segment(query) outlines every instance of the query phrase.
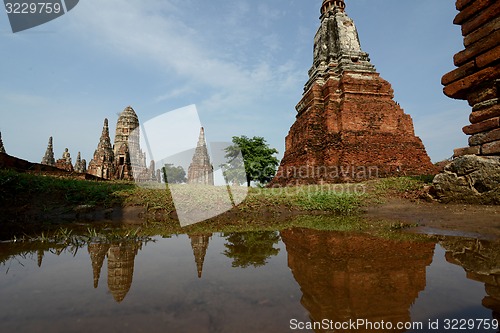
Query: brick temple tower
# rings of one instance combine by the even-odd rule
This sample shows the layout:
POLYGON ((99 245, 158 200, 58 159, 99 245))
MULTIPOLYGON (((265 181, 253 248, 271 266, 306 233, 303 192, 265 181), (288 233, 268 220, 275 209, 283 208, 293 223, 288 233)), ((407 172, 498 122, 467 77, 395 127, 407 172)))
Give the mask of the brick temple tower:
POLYGON ((86 160, 81 158, 81 154, 82 153, 78 152, 76 161, 74 167, 74 171, 80 173, 86 173, 87 171, 86 164, 86 160))
POLYGON ((48 145, 44 156, 42 159, 41 164, 52 166, 55 166, 56 162, 55 161, 53 147, 53 138, 51 137, 49 137, 48 145))
POLYGON ((138 117, 132 107, 128 106, 124 110, 120 115, 117 121, 116 131, 113 148, 116 170, 116 179, 126 179, 130 180, 134 179, 134 171, 138 176, 146 171, 146 155, 142 151, 139 144, 140 135, 139 128, 139 122, 138 117))
POLYGON ((324 0, 321 7, 321 24, 314 38, 314 61, 309 73, 309 79, 305 85, 303 97, 296 107, 297 113, 296 120, 287 135, 285 153, 277 174, 272 183, 278 185, 314 184, 324 182, 361 181, 369 178, 396 175, 434 174, 435 169, 428 156, 421 140, 415 136, 412 120, 393 99, 394 95, 390 84, 379 76, 366 53, 361 48, 357 31, 354 22, 345 12, 345 4, 343 0, 324 0))
POLYGON ((109 133, 108 120, 109 119, 105 119, 101 136, 98 146, 94 153, 93 159, 89 162, 87 173, 101 178, 107 179, 111 179, 115 173, 114 156, 109 133))
POLYGON ((203 126, 200 130, 199 138, 195 152, 193 156, 192 161, 188 169, 187 183, 191 184, 214 185, 213 167, 211 163, 206 144, 203 126))

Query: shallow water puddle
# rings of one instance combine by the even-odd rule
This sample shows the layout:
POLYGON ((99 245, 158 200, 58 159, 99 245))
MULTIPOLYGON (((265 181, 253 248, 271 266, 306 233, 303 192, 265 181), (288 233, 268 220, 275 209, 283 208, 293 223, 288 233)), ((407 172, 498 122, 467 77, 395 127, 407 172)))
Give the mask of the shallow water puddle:
POLYGON ((385 240, 361 234, 295 229, 277 232, 180 235, 169 238, 156 237, 137 241, 93 242, 56 248, 41 244, 39 249, 24 245, 4 244, 0 245, 0 296, 0 318, 2 331, 9 332, 231 332, 321 332, 336 331, 444 332, 452 328, 455 320, 473 331, 496 332, 493 319, 500 311, 500 244, 459 238, 450 238, 438 243, 385 240))

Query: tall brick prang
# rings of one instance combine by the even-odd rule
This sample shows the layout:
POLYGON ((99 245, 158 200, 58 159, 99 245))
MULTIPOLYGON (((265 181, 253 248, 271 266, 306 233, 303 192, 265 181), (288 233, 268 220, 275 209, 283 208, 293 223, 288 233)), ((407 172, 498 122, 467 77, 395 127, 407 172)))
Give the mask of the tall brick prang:
POLYGON ((205 139, 204 129, 203 126, 200 130, 199 139, 193 156, 192 161, 188 169, 187 184, 215 185, 214 184, 213 167, 211 163, 205 139))
POLYGON ((93 158, 90 162, 88 166, 88 173, 97 177, 105 179, 111 179, 115 173, 114 154, 111 143, 108 124, 108 119, 105 118, 102 132, 97 148, 94 153, 93 158))
POLYGON ((53 138, 51 137, 49 137, 48 145, 44 156, 42 159, 41 164, 46 165, 55 166, 56 164, 55 157, 54 159, 53 144, 53 138))
POLYGON ((139 182, 150 181, 158 181, 153 161, 151 161, 151 169, 146 168, 146 155, 141 149, 140 144, 139 119, 132 107, 128 106, 120 114, 117 121, 114 143, 112 146, 109 132, 108 121, 109 120, 105 119, 101 137, 97 148, 94 153, 94 155, 88 166, 88 173, 103 179, 115 179, 134 180, 139 182))
POLYGON ((368 54, 361 49, 359 38, 354 22, 345 12, 345 4, 343 0, 324 0, 321 9, 321 24, 314 39, 314 59, 312 67, 309 71, 309 79, 305 86, 303 97, 296 107, 297 113, 296 120, 287 135, 285 153, 277 174, 271 184, 288 185, 327 183, 347 181, 361 181, 369 178, 399 175, 434 174, 436 169, 431 162, 420 139, 414 135, 413 121, 393 99, 394 95, 390 84, 380 77, 371 63, 368 54))
POLYGON ((149 178, 146 166, 146 154, 142 152, 140 145, 140 133, 139 120, 137 115, 132 107, 128 106, 121 113, 117 121, 115 136, 113 147, 116 171, 115 178, 131 180, 133 179, 138 180, 145 178, 149 178))

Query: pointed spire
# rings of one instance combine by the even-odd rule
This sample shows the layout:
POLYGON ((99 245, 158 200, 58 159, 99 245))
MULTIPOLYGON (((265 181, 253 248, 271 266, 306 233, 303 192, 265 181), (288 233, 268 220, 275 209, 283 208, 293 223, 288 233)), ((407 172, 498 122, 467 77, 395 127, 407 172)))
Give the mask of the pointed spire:
POLYGON ((41 250, 41 249, 37 251, 37 263, 38 267, 41 267, 44 255, 44 250, 41 250))
POLYGON ((104 120, 103 131, 102 129, 101 140, 102 140, 110 137, 109 132, 108 120, 106 117, 104 120))
POLYGON ((202 126, 200 130, 199 138, 197 146, 200 147, 206 146, 205 136, 204 132, 204 128, 202 126))
POLYGON ((197 271, 198 279, 202 277, 203 266, 205 257, 209 243, 209 240, 212 234, 194 234, 192 235, 188 235, 191 241, 191 245, 195 259, 195 262, 197 267, 197 271))
POLYGON ((78 152, 77 159, 75 163, 74 170, 79 173, 86 173, 86 162, 84 158, 82 161, 81 157, 81 154, 82 153, 78 152))
POLYGON ((103 263, 107 252, 110 246, 109 244, 92 243, 88 245, 88 251, 90 255, 91 262, 93 271, 93 284, 94 288, 97 288, 103 263))
POLYGON ((98 145, 98 149, 112 149, 111 141, 109 133, 108 120, 109 119, 105 118, 102 132, 99 144, 98 145))
POLYGON ((345 6, 344 0, 323 0, 321 8, 321 14, 320 18, 321 24, 315 36, 314 41, 313 64, 309 72, 309 80, 305 86, 305 92, 308 91, 314 82, 323 85, 331 75, 341 75, 344 71, 374 73, 376 68, 370 63, 369 55, 362 50, 357 30, 353 20, 344 12, 345 6))
POLYGON ((188 169, 188 175, 187 180, 188 184, 193 184, 214 185, 213 167, 210 161, 210 156, 209 156, 205 139, 204 129, 205 128, 201 127, 200 132, 198 143, 193 156, 192 161, 188 169))
POLYGON ((53 144, 53 138, 51 137, 49 137, 48 145, 44 156, 41 162, 41 164, 52 166, 55 166, 56 162, 54 157, 53 144))
POLYGON ((3 143, 1 135, 1 131, 0 133, 0 153, 6 153, 3 143))

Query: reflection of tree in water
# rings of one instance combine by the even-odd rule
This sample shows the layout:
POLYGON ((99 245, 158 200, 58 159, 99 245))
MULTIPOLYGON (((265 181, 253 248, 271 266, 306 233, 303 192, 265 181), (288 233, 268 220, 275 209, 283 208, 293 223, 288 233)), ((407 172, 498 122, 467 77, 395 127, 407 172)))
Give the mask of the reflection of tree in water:
POLYGON ((259 266, 263 266, 267 263, 267 259, 272 256, 276 256, 280 250, 279 248, 274 248, 273 245, 279 243, 280 237, 276 231, 260 231, 258 232, 228 233, 223 235, 225 236, 227 241, 224 245, 227 249, 222 253, 233 260, 232 266, 245 268, 251 266, 257 267, 259 266))

